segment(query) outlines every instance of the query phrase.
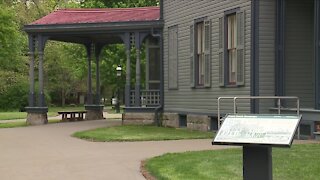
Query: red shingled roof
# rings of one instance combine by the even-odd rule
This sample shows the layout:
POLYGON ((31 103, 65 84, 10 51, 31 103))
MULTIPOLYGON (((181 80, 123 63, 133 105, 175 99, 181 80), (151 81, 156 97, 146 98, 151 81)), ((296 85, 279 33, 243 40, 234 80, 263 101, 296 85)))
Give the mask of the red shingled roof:
POLYGON ((144 21, 151 21, 160 19, 160 7, 142 7, 140 8, 112 8, 90 9, 61 9, 57 10, 42 18, 30 24, 33 25, 40 25, 61 24, 65 24, 88 23, 98 23, 117 22, 121 22, 144 21))

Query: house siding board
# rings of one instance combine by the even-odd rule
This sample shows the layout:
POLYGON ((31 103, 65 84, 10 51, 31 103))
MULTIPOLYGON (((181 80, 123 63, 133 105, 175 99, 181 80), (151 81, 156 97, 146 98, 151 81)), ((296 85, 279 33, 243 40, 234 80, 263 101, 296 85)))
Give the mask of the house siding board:
MULTIPOLYGON (((258 29, 259 35, 258 39, 259 41, 259 96, 275 96, 275 54, 276 16, 276 0, 260 0, 259 3, 259 23, 258 21, 259 31, 258 29)), ((269 113, 269 108, 274 106, 274 100, 259 100, 259 113, 269 113)))
MULTIPOLYGON (((300 103, 302 107, 307 108, 314 108, 315 103, 314 88, 314 48, 313 43, 314 35, 313 26, 314 20, 313 11, 314 13, 313 4, 313 0, 303 0, 305 1, 297 0, 287 0, 286 7, 286 22, 285 26, 286 30, 285 41, 285 70, 285 94, 289 96, 296 96, 300 97, 300 103)), ((290 103, 289 105, 294 105, 290 103)))
MULTIPOLYGON (((164 17, 165 21, 164 34, 164 54, 168 54, 168 33, 167 28, 173 25, 178 25, 179 43, 179 64, 178 71, 179 83, 178 81, 179 90, 168 90, 168 60, 166 56, 164 59, 164 65, 165 103, 164 107, 165 111, 172 112, 206 113, 211 114, 217 112, 217 98, 221 96, 246 96, 250 95, 250 60, 251 38, 251 0, 233 0, 229 1, 221 0, 204 0, 200 1, 196 0, 177 0, 173 1, 169 0, 164 0, 164 17), (219 17, 224 16, 224 11, 235 8, 240 8, 241 11, 245 10, 245 84, 243 87, 231 88, 221 88, 219 85, 218 49, 219 51, 219 17), (205 16, 209 20, 211 20, 211 88, 201 88, 203 89, 190 88, 190 25, 192 25, 194 19, 200 18, 205 16)), ((230 112, 232 109, 232 101, 222 104, 223 112, 230 112)), ((249 112, 249 102, 240 103, 239 111, 244 111, 249 112)))

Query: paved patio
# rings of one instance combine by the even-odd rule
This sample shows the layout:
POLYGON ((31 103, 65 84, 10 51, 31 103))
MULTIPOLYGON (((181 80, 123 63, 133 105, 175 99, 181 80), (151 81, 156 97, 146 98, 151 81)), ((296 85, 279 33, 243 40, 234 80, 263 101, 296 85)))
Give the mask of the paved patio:
POLYGON ((152 142, 116 142, 112 143, 90 142, 74 138, 70 136, 73 132, 100 127, 108 126, 121 125, 121 120, 109 120, 88 121, 69 123, 65 123, 51 124, 43 126, 38 126, 8 129, 0 129, 0 180, 14 180, 18 179, 29 180, 53 180, 62 179, 66 180, 111 179, 131 179, 144 179, 139 170, 141 160, 169 152, 180 152, 196 150, 216 149, 224 147, 218 146, 211 146, 211 140, 186 140, 174 141, 152 142))

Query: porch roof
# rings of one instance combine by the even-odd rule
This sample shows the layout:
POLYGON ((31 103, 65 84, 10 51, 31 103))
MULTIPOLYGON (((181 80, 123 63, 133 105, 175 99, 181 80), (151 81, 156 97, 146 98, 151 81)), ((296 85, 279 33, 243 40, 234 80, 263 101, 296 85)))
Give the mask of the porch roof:
POLYGON ((63 9, 57 10, 38 20, 24 26, 24 30, 31 35, 41 35, 46 37, 50 40, 52 40, 84 44, 92 42, 106 44, 122 43, 120 36, 127 32, 159 32, 163 26, 163 22, 160 18, 160 7, 138 7, 136 8, 112 8, 90 9, 63 9))
POLYGON ((53 12, 42 18, 31 23, 30 25, 43 25, 64 24, 68 24, 91 23, 97 23, 118 22, 122 22, 145 21, 154 21, 160 19, 160 7, 140 7, 138 8, 112 8, 90 9, 60 9, 53 12))

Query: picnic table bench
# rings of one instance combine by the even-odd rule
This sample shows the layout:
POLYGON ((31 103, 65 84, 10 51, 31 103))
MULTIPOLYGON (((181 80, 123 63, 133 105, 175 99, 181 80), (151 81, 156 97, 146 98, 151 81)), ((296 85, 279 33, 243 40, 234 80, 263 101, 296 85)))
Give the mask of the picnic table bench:
POLYGON ((84 119, 84 114, 88 112, 86 111, 60 111, 58 112, 59 116, 61 113, 62 117, 62 121, 66 122, 69 121, 80 121, 84 119))

